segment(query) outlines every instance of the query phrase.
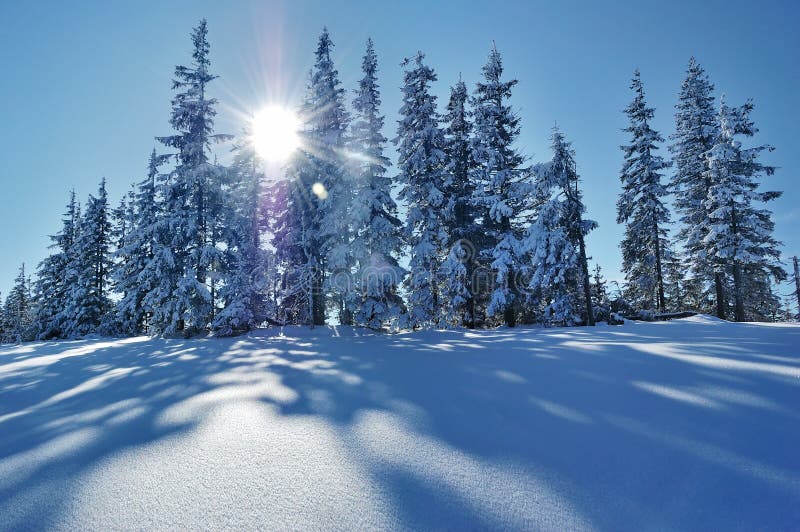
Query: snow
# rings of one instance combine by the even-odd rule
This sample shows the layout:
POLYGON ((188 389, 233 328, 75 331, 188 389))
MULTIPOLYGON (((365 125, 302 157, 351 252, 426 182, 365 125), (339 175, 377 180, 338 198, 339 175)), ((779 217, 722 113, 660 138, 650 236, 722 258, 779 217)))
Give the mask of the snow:
POLYGON ((53 342, 0 347, 0 529, 99 530, 134 529, 512 529, 517 530, 796 529, 800 520, 800 325, 733 324, 700 316, 663 323, 629 323, 620 327, 430 331, 392 335, 372 334, 342 327, 261 330, 240 338, 183 340, 144 338, 53 342))

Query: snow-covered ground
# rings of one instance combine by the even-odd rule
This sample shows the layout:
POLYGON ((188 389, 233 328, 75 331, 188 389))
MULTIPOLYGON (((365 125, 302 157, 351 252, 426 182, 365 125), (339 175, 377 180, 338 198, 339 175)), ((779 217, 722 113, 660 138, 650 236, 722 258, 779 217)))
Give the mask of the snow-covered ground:
POLYGON ((616 327, 429 332, 382 336, 335 328, 269 330, 234 339, 172 340, 143 338, 30 344, 0 347, 0 529, 305 529, 543 529, 547 530, 800 529, 800 326, 723 323, 704 316, 665 323, 639 323, 616 327))

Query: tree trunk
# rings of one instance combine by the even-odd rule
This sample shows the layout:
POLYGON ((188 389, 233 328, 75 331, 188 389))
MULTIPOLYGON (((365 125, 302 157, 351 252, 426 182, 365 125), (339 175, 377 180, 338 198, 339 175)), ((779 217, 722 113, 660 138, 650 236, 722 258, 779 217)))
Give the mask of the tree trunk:
POLYGON ((655 251, 656 267, 657 293, 657 309, 661 312, 665 312, 665 302, 664 287, 662 269, 662 262, 658 223, 654 220, 655 251))
POLYGON ((733 268, 734 291, 735 309, 735 321, 740 322, 745 321, 744 303, 741 282, 742 284, 741 266, 739 261, 734 261, 733 268))
POLYGON ((726 317, 724 295, 724 288, 722 276, 721 272, 716 272, 714 276, 716 299, 717 317, 724 320, 726 317))
POLYGON ((591 293, 590 280, 588 268, 588 260, 586 254, 585 241, 582 230, 579 236, 579 258, 581 265, 581 272, 583 279, 583 290, 587 313, 587 325, 594 326, 595 324, 591 298, 591 293))
POLYGON ((313 275, 312 290, 312 321, 314 325, 325 325, 325 296, 323 288, 323 281, 321 272, 319 270, 315 270, 312 274, 313 275))
POLYGON ((795 295, 796 295, 798 307, 798 319, 800 319, 800 267, 798 263, 798 257, 794 255, 793 260, 794 270, 794 274, 796 289, 795 295))

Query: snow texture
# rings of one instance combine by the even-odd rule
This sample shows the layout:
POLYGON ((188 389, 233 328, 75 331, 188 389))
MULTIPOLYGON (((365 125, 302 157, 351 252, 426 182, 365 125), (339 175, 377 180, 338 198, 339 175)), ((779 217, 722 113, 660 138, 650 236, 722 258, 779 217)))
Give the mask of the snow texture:
POLYGON ((334 529, 705 530, 795 529, 800 521, 800 362, 800 325, 730 324, 703 316, 663 323, 638 323, 617 327, 557 329, 528 328, 379 335, 346 328, 292 328, 258 331, 242 338, 185 340, 140 338, 36 343, 0 348, 0 530, 235 529, 310 530, 334 529))

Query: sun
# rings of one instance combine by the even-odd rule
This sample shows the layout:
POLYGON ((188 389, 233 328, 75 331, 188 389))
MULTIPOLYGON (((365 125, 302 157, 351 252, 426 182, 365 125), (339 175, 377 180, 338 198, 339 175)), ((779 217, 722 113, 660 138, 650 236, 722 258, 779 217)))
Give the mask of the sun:
POLYGON ((253 118, 251 138, 254 148, 260 157, 269 162, 284 162, 300 144, 298 132, 300 128, 300 122, 297 116, 288 108, 276 105, 271 105, 258 112, 253 118))

